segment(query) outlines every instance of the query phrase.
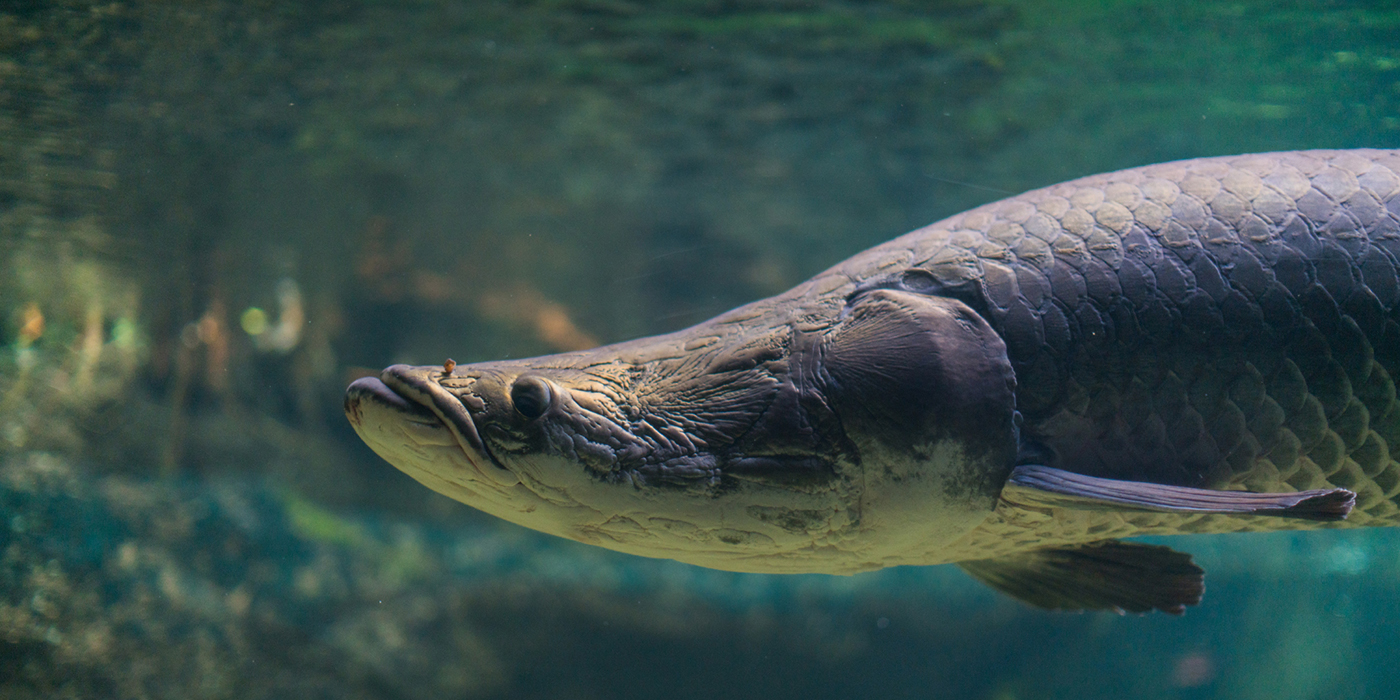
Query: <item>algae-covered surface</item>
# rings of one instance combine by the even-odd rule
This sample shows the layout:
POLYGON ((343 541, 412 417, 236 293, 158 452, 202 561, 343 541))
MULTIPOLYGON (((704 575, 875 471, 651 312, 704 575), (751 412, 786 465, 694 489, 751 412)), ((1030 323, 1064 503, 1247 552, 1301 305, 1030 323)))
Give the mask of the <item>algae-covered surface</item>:
POLYGON ((0 3, 0 696, 7 698, 393 698, 648 697, 1257 698, 1388 697, 1400 648, 1400 533, 1390 530, 1169 539, 1209 570, 1206 600, 1183 617, 1043 613, 984 589, 952 567, 903 568, 848 577, 740 575, 626 556, 539 535, 481 515, 415 484, 365 449, 340 416, 344 384, 390 363, 464 362, 543 354, 677 329, 787 287, 859 250, 973 205, 1080 175, 1178 158, 1268 150, 1400 146, 1400 13, 1382 2, 904 1, 597 0, 86 3, 0 3))

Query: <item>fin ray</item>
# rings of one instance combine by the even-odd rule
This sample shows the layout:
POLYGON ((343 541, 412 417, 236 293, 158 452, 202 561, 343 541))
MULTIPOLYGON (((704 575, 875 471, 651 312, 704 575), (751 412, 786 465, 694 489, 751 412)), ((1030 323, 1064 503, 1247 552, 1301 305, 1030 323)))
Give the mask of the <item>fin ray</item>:
POLYGON ((1025 506, 1050 506, 1084 510, 1133 510, 1275 516, 1322 521, 1344 520, 1355 505, 1355 494, 1347 489, 1320 489, 1288 493, 1262 493, 1201 489, 1094 477, 1038 465, 1022 465, 1015 469, 1003 490, 1002 497, 1015 504, 1025 506))
POLYGON ((1198 605, 1204 592, 1204 571, 1186 554, 1161 546, 1107 540, 1080 546, 1037 550, 995 559, 961 562, 957 564, 972 577, 1001 592, 1036 607, 1066 611, 1106 610, 1120 613, 1146 613, 1155 609, 1174 615, 1183 614, 1186 606, 1198 605))

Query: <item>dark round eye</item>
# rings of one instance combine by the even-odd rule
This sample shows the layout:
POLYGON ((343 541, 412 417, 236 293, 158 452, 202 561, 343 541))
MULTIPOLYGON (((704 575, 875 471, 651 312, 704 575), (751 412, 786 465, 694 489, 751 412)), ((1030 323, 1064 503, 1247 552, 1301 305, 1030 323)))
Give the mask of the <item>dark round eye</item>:
POLYGON ((540 378, 532 376, 521 376, 514 381, 510 393, 511 399, 516 411, 528 420, 535 420, 544 414, 551 405, 552 393, 547 382, 540 378))

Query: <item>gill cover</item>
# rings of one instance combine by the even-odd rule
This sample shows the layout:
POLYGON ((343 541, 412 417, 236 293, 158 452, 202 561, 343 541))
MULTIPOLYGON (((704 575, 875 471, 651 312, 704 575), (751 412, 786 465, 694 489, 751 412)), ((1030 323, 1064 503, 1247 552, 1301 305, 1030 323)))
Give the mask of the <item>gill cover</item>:
POLYGON ((829 381, 828 395, 861 459, 864 483, 861 504, 862 522, 889 559, 907 559, 915 550, 935 551, 981 523, 990 514, 1017 455, 1015 376, 1003 341, 981 316, 960 300, 895 289, 876 289, 857 293, 823 344, 823 367, 829 381))

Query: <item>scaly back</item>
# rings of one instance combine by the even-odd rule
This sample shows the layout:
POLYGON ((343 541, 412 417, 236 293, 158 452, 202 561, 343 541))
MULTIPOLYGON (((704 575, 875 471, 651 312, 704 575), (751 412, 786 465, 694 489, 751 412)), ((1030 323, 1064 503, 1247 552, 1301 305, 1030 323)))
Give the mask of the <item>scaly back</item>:
MULTIPOLYGON (((1353 150, 1280 153, 1183 161, 1088 177, 1002 200, 931 225, 858 256, 818 277, 841 276, 858 281, 901 270, 928 272, 942 293, 962 299, 984 314, 1005 340, 1018 377, 1017 397, 1026 445, 1022 460, 1091 475, 1207 488, 1285 491, 1338 486, 1358 492, 1357 507, 1346 525, 1362 526, 1400 523, 1400 466, 1390 453, 1400 447, 1400 411, 1393 380, 1400 368, 1400 151, 1353 150)), ((1081 528, 1100 527, 1110 536, 1143 531, 1207 531, 1251 528, 1255 522, 1212 517, 1115 516, 1085 517, 1081 528)))

